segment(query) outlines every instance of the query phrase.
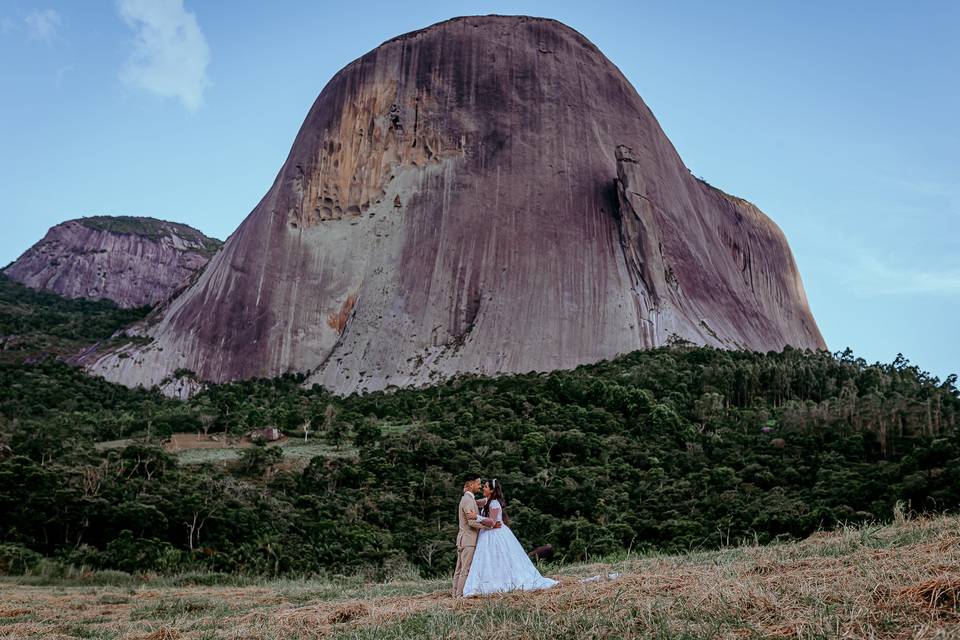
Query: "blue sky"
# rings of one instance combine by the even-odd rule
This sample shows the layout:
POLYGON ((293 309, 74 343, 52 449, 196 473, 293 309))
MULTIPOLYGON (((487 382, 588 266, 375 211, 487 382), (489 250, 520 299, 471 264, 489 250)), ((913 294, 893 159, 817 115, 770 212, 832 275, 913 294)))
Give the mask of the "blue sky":
POLYGON ((311 103, 336 70, 391 37, 456 15, 498 13, 548 16, 570 24, 599 46, 637 88, 694 174, 761 207, 785 232, 801 270, 811 307, 831 350, 849 347, 869 361, 891 361, 898 352, 940 378, 960 370, 960 231, 960 2, 546 2, 199 2, 195 0, 135 0, 75 2, 1 0, 0 13, 0 185, 3 195, 0 264, 11 262, 53 224, 82 215, 109 214, 147 215, 184 222, 222 239, 234 229, 269 188, 311 103))

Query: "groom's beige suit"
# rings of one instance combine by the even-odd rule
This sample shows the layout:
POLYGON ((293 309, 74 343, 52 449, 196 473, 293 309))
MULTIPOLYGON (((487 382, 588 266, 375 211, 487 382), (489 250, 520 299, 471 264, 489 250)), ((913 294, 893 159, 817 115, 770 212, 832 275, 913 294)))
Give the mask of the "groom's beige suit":
POLYGON ((464 585, 471 566, 478 539, 479 530, 487 527, 477 520, 467 519, 467 512, 472 511, 478 513, 477 503, 473 493, 465 490, 458 507, 458 515, 459 531, 457 539, 457 562, 453 580, 453 594, 455 598, 463 595, 464 585))

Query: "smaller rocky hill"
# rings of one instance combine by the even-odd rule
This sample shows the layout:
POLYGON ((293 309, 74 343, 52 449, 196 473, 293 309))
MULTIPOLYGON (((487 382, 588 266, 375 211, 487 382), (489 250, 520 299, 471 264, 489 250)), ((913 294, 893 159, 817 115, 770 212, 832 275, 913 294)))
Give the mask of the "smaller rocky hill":
POLYGON ((121 216, 93 216, 66 221, 51 228, 43 238, 3 271, 8 277, 33 289, 49 291, 69 298, 108 299, 125 308, 156 304, 164 300, 187 283, 193 275, 200 272, 222 243, 186 225, 145 217, 121 216))

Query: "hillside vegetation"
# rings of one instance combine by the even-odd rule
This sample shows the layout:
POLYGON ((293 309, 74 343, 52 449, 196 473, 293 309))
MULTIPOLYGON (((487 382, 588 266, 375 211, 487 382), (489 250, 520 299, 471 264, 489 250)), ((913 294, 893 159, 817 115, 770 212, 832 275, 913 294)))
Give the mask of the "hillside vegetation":
POLYGON ((624 550, 673 552, 714 548, 746 540, 760 544, 799 538, 846 523, 890 520, 899 501, 911 512, 949 510, 960 505, 960 437, 956 428, 960 401, 953 376, 941 383, 900 358, 889 365, 870 365, 850 355, 795 351, 761 354, 677 346, 641 352, 577 370, 489 379, 463 378, 433 388, 334 398, 318 387, 303 390, 295 376, 214 386, 186 403, 112 385, 55 362, 0 367, 0 439, 7 447, 0 471, 0 539, 26 569, 44 562, 126 571, 175 572, 193 570, 269 575, 325 575, 363 571, 374 578, 407 568, 431 577, 452 571, 455 531, 454 507, 466 469, 501 479, 518 536, 528 549, 549 542, 563 561, 580 561, 624 550), (281 447, 248 447, 235 459, 189 464, 162 450, 163 439, 174 433, 238 434, 263 425, 274 425, 301 439, 304 425, 335 453, 288 465, 281 447), (97 449, 95 442, 131 438, 128 447, 97 449))
POLYGON ((0 271, 0 363, 13 364, 43 359, 52 356, 67 357, 95 341, 109 339, 115 332, 146 316, 150 307, 123 309, 108 300, 67 299, 55 294, 32 289, 12 280, 0 271))

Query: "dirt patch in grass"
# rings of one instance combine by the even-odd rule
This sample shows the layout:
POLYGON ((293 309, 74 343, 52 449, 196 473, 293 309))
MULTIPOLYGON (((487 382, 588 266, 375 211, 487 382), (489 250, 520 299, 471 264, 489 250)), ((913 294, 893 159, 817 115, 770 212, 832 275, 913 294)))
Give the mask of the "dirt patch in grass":
POLYGON ((253 446, 249 438, 225 437, 221 435, 204 435, 196 433, 173 433, 163 446, 166 451, 172 453, 196 449, 211 449, 244 448, 253 446))
POLYGON ((183 637, 181 633, 175 629, 173 629, 164 627, 142 636, 140 636, 141 640, 179 640, 183 637))

